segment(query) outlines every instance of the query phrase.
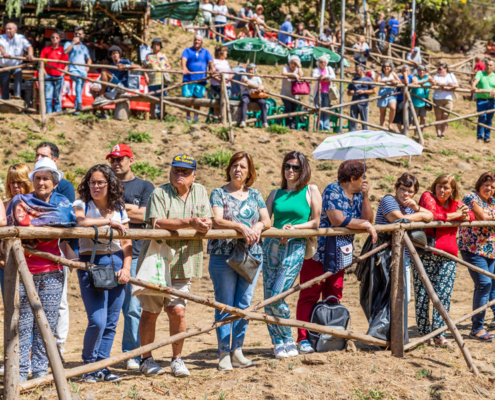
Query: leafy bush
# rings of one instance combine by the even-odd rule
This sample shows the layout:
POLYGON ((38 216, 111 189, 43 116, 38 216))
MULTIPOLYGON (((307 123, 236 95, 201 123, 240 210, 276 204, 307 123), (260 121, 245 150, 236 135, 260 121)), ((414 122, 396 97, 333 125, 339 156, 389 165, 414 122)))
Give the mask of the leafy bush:
POLYGON ((135 175, 146 177, 153 181, 154 179, 160 175, 160 169, 152 165, 148 162, 136 162, 132 165, 132 169, 135 175))
POLYGON ((25 151, 27 152, 19 152, 18 155, 25 163, 32 163, 35 161, 36 153, 30 150, 25 151))
POLYGON ((206 154, 198 159, 199 163, 208 165, 212 167, 222 168, 227 166, 232 155, 231 151, 225 150, 219 150, 212 154, 206 154))
POLYGON ((290 130, 290 129, 284 126, 276 124, 272 124, 274 125, 270 125, 266 130, 267 132, 279 134, 283 135, 284 134, 288 133, 290 130))
POLYGON ((325 162, 317 165, 317 170, 322 171, 330 171, 334 169, 335 167, 325 162))
POLYGON ((145 143, 143 142, 151 143, 152 138, 149 132, 141 132, 131 131, 127 137, 126 139, 130 142, 133 143, 145 143))

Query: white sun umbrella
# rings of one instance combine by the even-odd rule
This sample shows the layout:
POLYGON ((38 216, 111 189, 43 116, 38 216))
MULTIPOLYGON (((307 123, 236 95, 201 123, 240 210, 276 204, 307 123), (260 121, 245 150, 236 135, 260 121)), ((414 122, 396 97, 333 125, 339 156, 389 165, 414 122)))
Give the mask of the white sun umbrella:
POLYGON ((387 158, 418 155, 422 153, 423 147, 411 139, 404 135, 391 133, 383 131, 362 130, 329 137, 324 140, 313 153, 314 159, 325 159, 344 160, 363 159, 366 165, 366 158, 387 158))

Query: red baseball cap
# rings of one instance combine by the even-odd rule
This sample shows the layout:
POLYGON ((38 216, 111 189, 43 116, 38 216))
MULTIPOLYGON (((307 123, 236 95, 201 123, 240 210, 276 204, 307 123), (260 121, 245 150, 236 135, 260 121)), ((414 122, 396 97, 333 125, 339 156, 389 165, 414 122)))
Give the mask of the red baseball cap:
POLYGON ((106 157, 107 160, 112 157, 114 158, 128 156, 129 158, 133 158, 133 154, 132 151, 129 146, 119 143, 114 146, 111 150, 111 151, 106 157))

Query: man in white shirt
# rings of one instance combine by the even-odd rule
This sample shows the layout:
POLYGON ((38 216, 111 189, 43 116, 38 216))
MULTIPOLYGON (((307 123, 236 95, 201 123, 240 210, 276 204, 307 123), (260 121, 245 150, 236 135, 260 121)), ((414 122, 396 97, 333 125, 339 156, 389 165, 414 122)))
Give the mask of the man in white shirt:
MULTIPOLYGON (((25 37, 26 36, 17 33, 17 25, 14 23, 8 23, 5 28, 6 33, 0 36, 0 51, 2 58, 0 58, 0 68, 15 66, 22 64, 22 60, 13 59, 10 57, 22 57, 25 51, 28 53, 27 58, 30 62, 33 58, 33 49, 30 43, 25 37)), ((15 98, 20 98, 21 94, 22 72, 21 67, 13 70, 2 72, 0 72, 0 82, 1 98, 4 100, 9 100, 10 96, 9 92, 10 90, 10 75, 14 74, 14 84, 13 89, 15 98)))

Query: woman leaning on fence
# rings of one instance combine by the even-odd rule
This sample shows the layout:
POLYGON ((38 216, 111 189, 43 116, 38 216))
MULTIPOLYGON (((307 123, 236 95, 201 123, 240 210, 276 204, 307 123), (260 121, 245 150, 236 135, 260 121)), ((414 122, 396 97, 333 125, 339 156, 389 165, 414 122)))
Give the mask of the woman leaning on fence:
MULTIPOLYGON (((114 239, 110 242, 106 240, 98 241, 96 249, 96 256, 93 263, 99 266, 103 265, 114 269, 118 277, 119 285, 110 290, 98 291, 91 286, 87 271, 77 270, 82 300, 85 307, 88 319, 88 326, 85 333, 82 354, 84 364, 92 363, 109 358, 115 335, 117 326, 125 295, 125 284, 129 281, 132 256, 132 244, 130 239, 114 239)), ((83 178, 78 188, 79 198, 73 204, 76 214, 78 226, 85 227, 90 227, 94 226, 118 230, 122 235, 127 232, 129 220, 122 197, 125 190, 114 172, 108 165, 100 164, 92 167, 83 178)), ((109 382, 116 382, 122 378, 110 372, 107 367, 93 372, 84 374, 81 379, 91 384, 98 381, 109 382)), ((84 262, 90 262, 92 253, 95 243, 92 239, 79 239, 79 248, 80 260, 84 262)))
MULTIPOLYGON (((333 85, 332 80, 336 79, 335 73, 332 67, 328 65, 328 55, 324 55, 319 57, 317 63, 317 67, 313 69, 312 77, 319 79, 315 82, 314 95, 314 100, 316 107, 321 108, 330 107, 330 100, 329 96, 330 88, 333 85)), ((330 115, 326 113, 321 113, 319 120, 319 130, 323 130, 330 131, 330 115)))
MULTIPOLYGON (((238 308, 244 309, 250 306, 263 261, 263 252, 260 242, 260 236, 262 231, 270 227, 271 223, 265 203, 259 190, 250 188, 256 180, 256 171, 252 157, 247 152, 238 152, 232 156, 226 169, 226 176, 227 184, 212 191, 210 200, 214 215, 213 225, 215 229, 233 229, 242 234, 244 240, 220 239, 208 240, 208 254, 210 254, 209 273, 213 283, 216 301, 238 308), (237 246, 242 246, 254 257, 261 262, 257 272, 251 282, 228 265, 227 261, 235 250, 237 246)), ((233 367, 242 368, 253 366, 253 362, 245 358, 242 352, 243 344, 248 325, 248 320, 240 319, 216 329, 217 334, 219 362, 218 369, 222 371, 232 370, 233 367)), ((219 321, 228 318, 231 314, 215 309, 215 320, 219 321)))
MULTIPOLYGON (((377 234, 372 224, 374 215, 369 198, 369 184, 364 178, 364 164, 356 160, 348 160, 341 164, 338 171, 338 181, 327 186, 322 196, 322 210, 319 228, 344 227, 351 229, 365 229, 371 236, 374 244, 377 239, 377 234)), ((301 321, 310 321, 312 310, 323 294, 323 299, 333 296, 340 301, 342 297, 345 268, 352 262, 354 235, 343 235, 345 236, 319 237, 317 251, 313 259, 304 260, 300 275, 300 284, 304 283, 321 275, 328 270, 334 274, 324 281, 309 288, 301 290, 297 306, 297 319, 301 321)), ((300 353, 312 353, 314 350, 308 340, 308 332, 304 329, 298 329, 298 348, 300 353)))
MULTIPOLYGON (((461 202, 458 186, 454 176, 450 174, 443 174, 438 176, 431 186, 430 191, 426 191, 421 197, 419 205, 432 212, 434 221, 474 221, 474 215, 465 204, 461 202)), ((456 271, 456 262, 441 255, 428 252, 420 255, 425 270, 440 300, 447 311, 449 312, 456 271)), ((413 269, 413 278, 415 297, 416 319, 419 333, 424 336, 446 324, 436 309, 433 310, 433 325, 430 324, 429 309, 429 297, 416 269, 413 269)), ((434 239, 435 243, 435 248, 457 256, 458 250, 456 239, 458 227, 435 229, 430 228, 425 230, 426 235, 434 239)), ((435 336, 435 345, 445 348, 451 348, 452 344, 445 337, 445 333, 435 336)))
MULTIPOLYGON (((322 199, 317 186, 309 184, 311 179, 311 171, 307 158, 301 153, 293 150, 284 157, 281 174, 282 178, 281 187, 271 192, 267 200, 268 213, 274 217, 273 228, 292 231, 302 229, 317 229, 320 221, 322 199)), ((265 263, 263 270, 264 299, 267 299, 291 288, 299 274, 306 254, 307 239, 301 238, 269 238, 264 240, 263 246, 265 263)), ((284 358, 298 355, 298 351, 293 339, 290 327, 268 324, 268 329, 274 348, 275 358, 284 358)), ((290 309, 286 301, 282 299, 264 308, 266 314, 277 318, 286 319, 290 318, 290 309)))
MULTIPOLYGON (((495 227, 461 227, 459 233, 458 244, 463 260, 492 274, 495 272, 495 250, 494 246, 495 234, 495 227)), ((475 189, 464 197, 463 201, 474 214, 477 221, 495 221, 495 200, 493 196, 495 192, 495 173, 487 172, 481 175, 475 185, 475 189)), ((495 280, 469 269, 469 273, 474 283, 473 304, 473 309, 476 309, 495 299, 495 280)), ((491 342, 495 337, 484 328, 485 310, 472 317, 472 327, 469 337, 482 341, 491 342)), ((495 317, 488 326, 488 328, 495 328, 495 317)), ((495 316, 495 305, 491 305, 491 309, 495 316)))
MULTIPOLYGON (((19 226, 75 226, 75 213, 68 199, 64 196, 54 191, 63 176, 62 172, 58 170, 55 163, 50 158, 43 158, 35 164, 34 171, 29 173, 29 179, 33 182, 34 192, 16 195, 12 200, 7 211, 8 224, 19 226)), ((21 282, 19 288, 20 305, 19 314, 19 362, 20 383, 28 380, 28 370, 32 369, 32 379, 47 376, 48 360, 44 343, 27 297, 25 284, 21 282)), ((64 273, 61 265, 42 257, 30 255, 26 255, 26 262, 32 277, 36 293, 40 300, 51 330, 54 334, 58 321, 58 316, 64 284, 64 273)), ((37 250, 55 255, 60 257, 59 239, 40 240, 35 239, 22 242, 26 247, 33 247, 37 250)))

